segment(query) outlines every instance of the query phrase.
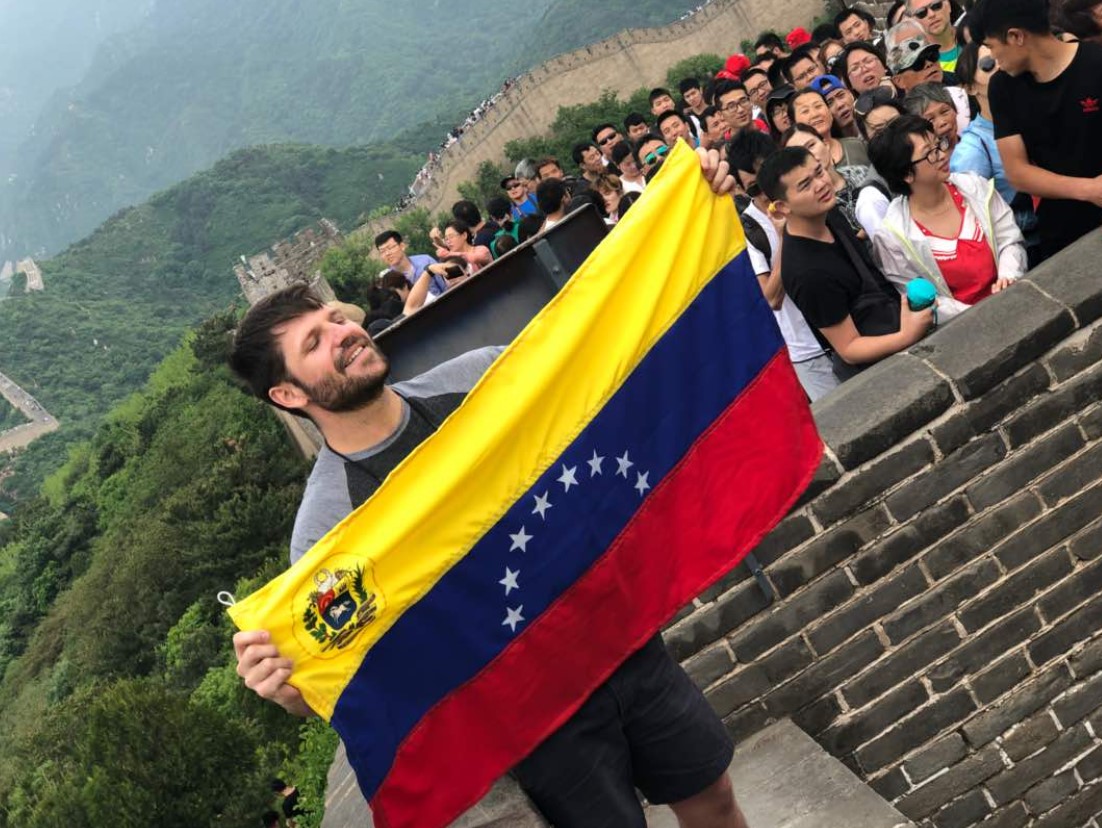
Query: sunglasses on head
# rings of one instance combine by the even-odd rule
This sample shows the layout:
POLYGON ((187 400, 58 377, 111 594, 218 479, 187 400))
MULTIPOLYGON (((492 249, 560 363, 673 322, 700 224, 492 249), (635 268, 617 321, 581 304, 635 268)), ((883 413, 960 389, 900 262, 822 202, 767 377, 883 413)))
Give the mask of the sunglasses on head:
POLYGON ((913 17, 918 20, 923 20, 931 13, 937 13, 941 11, 945 4, 945 0, 934 0, 936 1, 923 8, 912 13, 913 17))
POLYGON ((889 103, 895 100, 895 94, 893 90, 885 87, 878 87, 875 89, 861 94, 857 99, 854 106, 854 110, 858 116, 864 118, 874 109, 889 103))
POLYGON ((647 154, 643 159, 644 164, 648 165, 652 165, 665 156, 669 151, 668 146, 663 145, 655 150, 647 154))

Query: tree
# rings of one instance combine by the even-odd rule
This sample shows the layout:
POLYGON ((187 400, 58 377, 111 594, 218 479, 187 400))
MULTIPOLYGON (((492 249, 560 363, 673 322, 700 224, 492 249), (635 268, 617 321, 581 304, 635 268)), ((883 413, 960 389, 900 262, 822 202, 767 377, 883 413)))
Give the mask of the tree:
POLYGON ((676 97, 679 83, 684 78, 697 78, 703 86, 724 66, 724 58, 714 54, 705 53, 688 58, 677 63, 668 70, 666 78, 669 89, 676 97))
POLYGON ((500 185, 503 178, 511 172, 503 165, 496 164, 490 161, 484 161, 478 168, 475 180, 463 182, 458 187, 459 192, 462 197, 475 203, 486 219, 486 204, 492 198, 504 195, 500 185))

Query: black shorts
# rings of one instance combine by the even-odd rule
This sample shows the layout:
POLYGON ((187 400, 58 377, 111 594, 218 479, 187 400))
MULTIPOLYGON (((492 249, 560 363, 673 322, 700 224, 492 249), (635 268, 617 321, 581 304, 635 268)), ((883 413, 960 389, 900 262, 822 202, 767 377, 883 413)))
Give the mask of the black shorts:
POLYGON ((630 657, 587 700, 573 716, 513 770, 517 780, 539 810, 558 828, 646 828, 636 788, 652 803, 676 803, 709 788, 727 769, 733 756, 733 743, 725 728, 700 691, 668 653, 659 635, 630 657))

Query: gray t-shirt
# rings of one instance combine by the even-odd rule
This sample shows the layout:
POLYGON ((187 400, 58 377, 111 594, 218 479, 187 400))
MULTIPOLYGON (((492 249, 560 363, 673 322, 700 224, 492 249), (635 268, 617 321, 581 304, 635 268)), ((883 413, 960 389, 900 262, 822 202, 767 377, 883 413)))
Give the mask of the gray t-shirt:
MULTIPOLYGON (((319 453, 307 483, 301 504, 297 513, 290 546, 290 558, 292 565, 331 529, 353 510, 345 469, 346 460, 324 445, 319 453)), ((409 425, 411 416, 410 399, 428 401, 467 393, 505 348, 501 347, 486 347, 463 354, 409 380, 391 386, 403 399, 403 410, 401 423, 396 431, 382 442, 347 456, 351 461, 365 460, 387 450, 399 441, 409 425)))

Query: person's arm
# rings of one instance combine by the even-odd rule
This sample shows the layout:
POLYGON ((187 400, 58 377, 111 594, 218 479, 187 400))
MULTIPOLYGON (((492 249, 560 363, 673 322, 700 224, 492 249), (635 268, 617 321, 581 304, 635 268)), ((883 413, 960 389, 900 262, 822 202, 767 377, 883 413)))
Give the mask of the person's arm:
POLYGON ((1057 174, 1030 163, 1023 139, 1019 134, 998 139, 997 145, 1009 182, 1015 189, 1040 198, 1076 200, 1102 206, 1102 176, 1094 178, 1081 178, 1057 174))
POLYGON ((292 674, 293 662, 289 659, 281 657, 268 632, 261 630, 237 632, 233 638, 238 674, 243 679, 246 686, 262 697, 278 704, 294 715, 306 718, 317 715, 306 702, 300 691, 288 682, 292 674))
POLYGON ((997 293, 1022 276, 1028 271, 1028 258, 1022 233, 1018 226, 1012 209, 994 188, 990 194, 989 206, 993 236, 992 242, 996 251, 997 279, 992 292, 997 293))
POLYGON ((872 363, 903 350, 918 342, 933 324, 933 308, 912 312, 904 300, 901 307, 900 330, 895 333, 877 336, 863 336, 856 329, 852 317, 848 316, 840 323, 819 330, 846 363, 856 365, 872 363))
POLYGON ((431 282, 433 272, 426 268, 418 278, 408 295, 405 302, 403 313, 407 316, 415 312, 424 306, 431 282))
POLYGON ((769 217, 777 232, 778 242, 773 253, 771 271, 757 274, 758 280, 767 302, 774 311, 780 310, 786 295, 782 278, 782 256, 785 221, 775 217, 773 213, 768 213, 769 217))

